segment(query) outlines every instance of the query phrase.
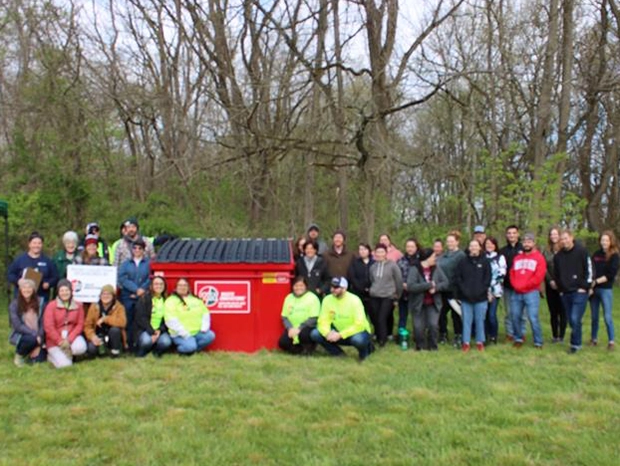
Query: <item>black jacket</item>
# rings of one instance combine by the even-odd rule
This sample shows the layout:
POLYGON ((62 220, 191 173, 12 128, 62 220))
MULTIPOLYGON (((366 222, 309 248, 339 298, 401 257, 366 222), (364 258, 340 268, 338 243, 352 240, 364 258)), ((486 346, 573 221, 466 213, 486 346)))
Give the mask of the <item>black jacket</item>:
POLYGON ((474 303, 486 301, 488 297, 488 293, 491 280, 491 267, 487 258, 483 255, 474 257, 467 255, 458 264, 455 271, 455 282, 457 290, 457 297, 462 300, 467 302, 474 303))
MULTIPOLYGON (((143 332, 146 331, 149 335, 153 335, 157 329, 153 329, 151 325, 152 305, 152 295, 148 291, 138 300, 135 307, 134 326, 135 331, 134 332, 136 338, 143 332)), ((162 322, 159 329, 162 333, 167 332, 167 328, 162 318, 162 322)), ((137 338, 133 340, 138 342, 137 338)))
POLYGON ((554 256, 554 268, 555 280, 560 292, 574 292, 580 289, 588 290, 593 280, 593 274, 592 263, 586 249, 579 244, 575 243, 572 249, 568 250, 562 249, 554 256))
POLYGON ((513 289, 513 288, 510 282, 510 274, 508 273, 511 269, 514 258, 517 254, 523 250, 522 242, 517 242, 515 246, 511 246, 510 244, 507 244, 502 248, 498 251, 501 256, 502 254, 505 258, 507 266, 507 272, 504 279, 504 287, 509 289, 513 289))
POLYGON ((304 256, 298 258, 295 268, 295 275, 305 277, 308 283, 308 289, 321 297, 322 296, 329 292, 330 282, 330 278, 328 274, 326 264, 323 258, 319 256, 316 256, 316 261, 311 271, 308 271, 304 258, 304 256), (318 293, 316 289, 320 290, 318 293))
POLYGON ((371 285, 370 278, 370 267, 375 260, 370 259, 368 263, 364 263, 362 259, 357 256, 352 262, 349 268, 347 279, 349 280, 349 291, 350 291, 359 297, 365 299, 370 297, 369 290, 371 285))

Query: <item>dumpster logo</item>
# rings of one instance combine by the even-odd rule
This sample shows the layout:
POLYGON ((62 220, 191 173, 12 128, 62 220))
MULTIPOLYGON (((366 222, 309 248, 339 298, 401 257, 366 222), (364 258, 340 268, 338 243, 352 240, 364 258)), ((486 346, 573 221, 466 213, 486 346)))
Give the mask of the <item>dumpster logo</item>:
POLYGON ((212 314, 245 314, 250 313, 250 281, 229 281, 207 280, 196 280, 194 284, 194 293, 204 301, 212 314))

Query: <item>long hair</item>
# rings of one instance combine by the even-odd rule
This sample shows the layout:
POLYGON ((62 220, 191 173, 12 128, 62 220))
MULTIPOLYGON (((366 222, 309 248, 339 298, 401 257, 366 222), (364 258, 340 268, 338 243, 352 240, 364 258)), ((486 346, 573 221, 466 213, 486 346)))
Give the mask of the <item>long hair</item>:
POLYGON ((164 288, 161 294, 162 299, 166 299, 167 295, 167 283, 165 279, 163 277, 159 276, 155 276, 151 281, 150 288, 150 293, 153 297, 154 295, 153 284, 155 280, 159 279, 163 281, 164 285, 164 288))
POLYGON ((602 236, 607 235, 610 239, 610 246, 606 254, 606 260, 609 261, 611 257, 615 254, 619 253, 618 241, 614 234, 612 230, 605 230, 600 234, 599 239, 599 245, 602 236))
POLYGON ((21 316, 29 310, 32 310, 38 313, 39 309, 39 298, 35 289, 32 296, 27 301, 19 290, 18 293, 17 298, 18 312, 21 316))
POLYGON ((548 234, 547 243, 547 247, 548 251, 555 253, 559 251, 561 248, 561 242, 559 239, 557 243, 552 243, 550 238, 552 231, 556 230, 558 234, 558 238, 560 236, 562 231, 559 226, 555 225, 549 229, 548 234))

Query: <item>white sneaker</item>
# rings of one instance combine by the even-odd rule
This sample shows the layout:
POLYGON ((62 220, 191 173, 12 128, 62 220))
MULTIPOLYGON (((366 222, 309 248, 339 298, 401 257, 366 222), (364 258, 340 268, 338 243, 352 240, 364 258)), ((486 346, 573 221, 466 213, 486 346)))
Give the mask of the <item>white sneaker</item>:
POLYGON ((25 357, 20 355, 16 353, 14 357, 14 362, 15 366, 20 367, 24 367, 26 362, 25 361, 25 357))

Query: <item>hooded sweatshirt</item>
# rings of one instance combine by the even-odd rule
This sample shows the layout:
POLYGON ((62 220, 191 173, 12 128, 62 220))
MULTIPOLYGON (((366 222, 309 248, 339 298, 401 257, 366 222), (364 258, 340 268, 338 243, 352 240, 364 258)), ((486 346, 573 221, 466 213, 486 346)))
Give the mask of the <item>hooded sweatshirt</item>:
POLYGON ((511 285, 516 292, 522 294, 528 293, 539 289, 544 280, 547 269, 546 260, 540 251, 534 249, 529 252, 523 250, 517 253, 513 260, 512 266, 510 270, 510 281, 511 285))
POLYGON ((403 287, 403 279, 400 269, 395 262, 388 260, 374 262, 371 266, 370 271, 371 286, 369 292, 371 297, 398 299, 402 293, 403 287))
POLYGON ((476 256, 466 255, 458 264, 455 270, 455 283, 457 290, 457 297, 462 300, 471 303, 476 303, 486 301, 488 296, 488 292, 491 281, 491 267, 487 258, 483 255, 476 256))

